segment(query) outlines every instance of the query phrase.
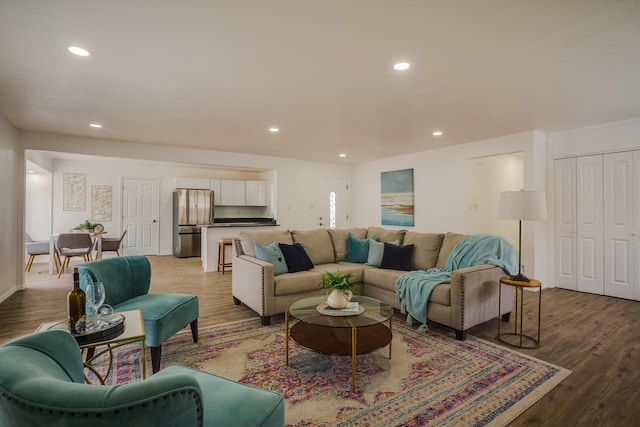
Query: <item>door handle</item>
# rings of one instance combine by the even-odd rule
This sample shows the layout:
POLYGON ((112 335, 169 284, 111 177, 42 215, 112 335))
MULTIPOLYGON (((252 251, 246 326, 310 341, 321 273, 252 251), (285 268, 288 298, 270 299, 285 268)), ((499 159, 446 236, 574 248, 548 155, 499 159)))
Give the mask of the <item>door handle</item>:
POLYGON ((157 223, 157 220, 155 219, 151 222, 156 223, 157 223))

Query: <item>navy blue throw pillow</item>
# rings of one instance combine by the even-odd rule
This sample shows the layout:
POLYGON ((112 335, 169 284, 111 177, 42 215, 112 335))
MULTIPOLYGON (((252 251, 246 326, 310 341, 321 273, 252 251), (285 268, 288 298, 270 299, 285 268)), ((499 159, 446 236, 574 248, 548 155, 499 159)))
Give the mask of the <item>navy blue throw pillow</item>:
POLYGON ((397 270, 410 271, 411 267, 414 245, 412 244, 404 246, 399 246, 385 242, 383 255, 380 268, 397 270))
POLYGON ((291 245, 280 243, 279 245, 286 261, 289 273, 308 270, 314 267, 313 263, 300 243, 296 243, 291 245))

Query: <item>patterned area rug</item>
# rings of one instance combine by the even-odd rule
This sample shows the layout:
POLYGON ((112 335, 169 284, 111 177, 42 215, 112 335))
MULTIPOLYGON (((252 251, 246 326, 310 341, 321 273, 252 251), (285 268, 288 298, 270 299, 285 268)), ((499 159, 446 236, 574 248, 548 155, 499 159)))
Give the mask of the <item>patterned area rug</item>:
MULTIPOLYGON (((387 347, 373 353, 357 357, 357 391, 351 392, 351 357, 325 356, 305 349, 292 342, 290 350, 290 366, 285 366, 285 334, 283 322, 263 328, 258 319, 199 329, 199 343, 193 344, 190 331, 185 330, 172 338, 163 346, 162 367, 177 364, 191 367, 255 386, 279 392, 286 400, 286 421, 289 426, 308 427, 343 426, 403 426, 434 425, 493 426, 506 425, 571 373, 567 370, 470 336, 463 342, 434 332, 420 333, 405 324, 402 317, 396 316, 393 325, 392 358, 388 358, 389 352, 387 347)), ((124 383, 140 380, 140 347, 136 344, 116 349, 114 368, 107 380, 107 384, 124 383)), ((146 363, 150 375, 150 359, 146 363)))

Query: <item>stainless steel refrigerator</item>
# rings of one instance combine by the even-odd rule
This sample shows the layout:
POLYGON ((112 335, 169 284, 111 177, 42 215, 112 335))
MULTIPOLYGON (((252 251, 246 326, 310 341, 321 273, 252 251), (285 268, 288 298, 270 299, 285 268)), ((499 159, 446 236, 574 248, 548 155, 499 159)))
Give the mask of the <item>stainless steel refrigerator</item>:
POLYGON ((214 216, 213 191, 207 190, 178 189, 174 191, 173 200, 174 205, 173 220, 174 229, 173 242, 173 252, 176 257, 195 257, 201 255, 201 227, 211 225, 214 221, 214 216))

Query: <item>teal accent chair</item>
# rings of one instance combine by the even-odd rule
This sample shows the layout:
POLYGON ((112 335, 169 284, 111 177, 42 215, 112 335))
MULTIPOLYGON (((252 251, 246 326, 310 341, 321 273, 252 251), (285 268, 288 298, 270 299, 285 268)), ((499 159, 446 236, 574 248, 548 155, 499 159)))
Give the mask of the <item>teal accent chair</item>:
POLYGON ((143 256, 126 256, 107 258, 78 265, 79 271, 80 286, 84 291, 89 283, 102 282, 106 293, 105 303, 113 307, 114 311, 123 311, 141 309, 143 317, 146 334, 145 344, 150 347, 153 373, 159 372, 160 366, 162 345, 165 341, 190 323, 194 343, 198 340, 197 320, 199 313, 198 297, 194 295, 166 293, 149 294, 151 275, 151 267, 147 258, 143 256))
POLYGON ((24 336, 0 347, 0 426, 92 427, 187 426, 251 426, 282 427, 284 423, 284 402, 279 394, 239 383, 203 372, 180 366, 171 366, 144 380, 133 383, 109 386, 84 384, 83 365, 79 347, 74 338, 66 331, 52 330, 24 336))

